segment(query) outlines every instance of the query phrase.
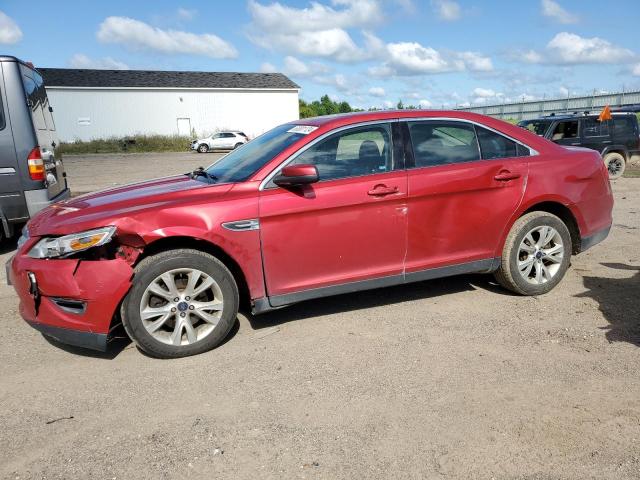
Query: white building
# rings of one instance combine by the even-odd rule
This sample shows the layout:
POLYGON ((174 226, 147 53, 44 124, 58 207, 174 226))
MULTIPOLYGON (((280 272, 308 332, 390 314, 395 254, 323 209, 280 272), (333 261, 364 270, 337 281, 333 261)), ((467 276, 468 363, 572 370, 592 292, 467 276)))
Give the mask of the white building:
POLYGON ((273 127, 299 118, 298 95, 300 87, 281 73, 196 72, 68 69, 41 68, 59 136, 62 141, 85 140, 113 137, 125 137, 137 134, 152 134, 194 136, 204 136, 219 130, 229 129, 242 131, 252 138, 273 127))

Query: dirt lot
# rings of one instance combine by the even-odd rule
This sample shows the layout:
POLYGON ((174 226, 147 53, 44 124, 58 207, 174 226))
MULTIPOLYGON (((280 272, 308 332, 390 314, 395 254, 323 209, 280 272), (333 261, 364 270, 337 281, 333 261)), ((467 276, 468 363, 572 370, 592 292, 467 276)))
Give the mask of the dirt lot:
MULTIPOLYGON (((640 178, 616 181, 615 227, 606 242, 575 258, 565 280, 552 293, 535 299, 513 296, 497 287, 489 276, 466 276, 313 301, 256 318, 241 317, 230 339, 218 349, 198 357, 169 361, 149 359, 125 341, 118 341, 106 356, 51 344, 17 317, 17 301, 10 286, 0 286, 0 478, 120 479, 145 478, 306 478, 617 479, 640 479, 640 234, 640 178)), ((139 156, 100 156, 66 161, 72 185, 78 191, 185 170, 206 162, 197 155, 147 155, 139 156)), ((5 262, 13 250, 6 246, 0 260, 5 262)))

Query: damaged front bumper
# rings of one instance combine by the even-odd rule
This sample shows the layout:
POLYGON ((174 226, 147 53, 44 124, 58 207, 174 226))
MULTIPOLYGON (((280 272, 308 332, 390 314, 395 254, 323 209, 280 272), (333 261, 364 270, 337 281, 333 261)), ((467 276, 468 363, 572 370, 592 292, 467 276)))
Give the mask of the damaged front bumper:
POLYGON ((7 264, 7 281, 15 288, 20 300, 19 311, 24 320, 30 325, 44 334, 67 344, 98 350, 106 350, 113 319, 122 300, 130 288, 133 270, 129 262, 122 258, 93 260, 73 259, 34 259, 25 254, 29 249, 30 245, 25 245, 7 264))

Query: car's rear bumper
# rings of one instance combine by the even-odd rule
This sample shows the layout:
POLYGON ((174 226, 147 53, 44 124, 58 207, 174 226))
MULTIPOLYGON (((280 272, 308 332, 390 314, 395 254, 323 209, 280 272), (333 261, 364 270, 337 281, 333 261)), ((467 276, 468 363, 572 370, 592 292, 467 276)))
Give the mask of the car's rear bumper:
POLYGON ((19 253, 7 264, 7 281, 12 284, 19 298, 19 311, 24 320, 43 333, 57 339, 61 342, 100 350, 106 348, 107 337, 114 317, 121 301, 130 287, 133 272, 131 266, 123 259, 89 261, 69 259, 35 259, 19 253))
POLYGON ((596 232, 591 235, 582 238, 580 251, 583 252, 588 249, 592 247, 606 239, 610 231, 611 226, 609 226, 596 232))

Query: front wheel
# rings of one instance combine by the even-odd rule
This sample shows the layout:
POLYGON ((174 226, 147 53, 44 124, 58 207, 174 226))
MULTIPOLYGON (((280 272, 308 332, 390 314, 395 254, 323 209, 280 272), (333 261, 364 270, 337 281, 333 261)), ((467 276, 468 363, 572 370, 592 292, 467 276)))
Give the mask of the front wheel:
POLYGON ((159 358, 176 358, 198 354, 212 349, 220 344, 228 334, 237 318, 239 299, 237 285, 232 275, 225 265, 214 257, 201 251, 189 249, 178 249, 164 252, 146 258, 135 268, 133 285, 122 304, 121 311, 123 324, 127 333, 142 351, 159 358))
POLYGON ((547 212, 536 211, 527 214, 518 219, 513 225, 504 245, 500 266, 495 275, 496 280, 504 287, 516 293, 523 295, 540 295, 549 292, 561 281, 569 266, 572 249, 572 242, 570 233, 564 222, 556 216, 547 212))
POLYGON ((616 152, 605 154, 604 158, 604 162, 607 168, 609 175, 609 180, 615 180, 620 178, 624 173, 626 166, 625 158, 621 154, 616 152))
POLYGON ((198 152, 201 153, 207 153, 209 149, 209 147, 208 145, 203 143, 198 146, 198 152))

